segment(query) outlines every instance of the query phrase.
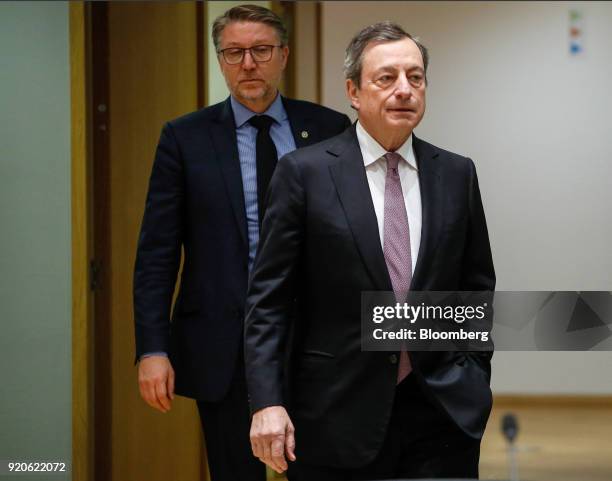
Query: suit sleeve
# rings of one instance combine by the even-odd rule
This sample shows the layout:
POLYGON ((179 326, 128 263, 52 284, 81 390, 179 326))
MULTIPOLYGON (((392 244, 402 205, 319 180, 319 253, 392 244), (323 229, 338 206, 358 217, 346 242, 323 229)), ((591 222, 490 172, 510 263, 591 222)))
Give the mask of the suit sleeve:
POLYGON ((465 291, 494 291, 496 281, 488 233, 475 166, 472 161, 468 158, 469 180, 468 213, 468 225, 467 240, 464 255, 461 283, 461 289, 465 291))
POLYGON ((279 161, 270 184, 267 208, 261 231, 258 252, 254 264, 247 296, 244 341, 246 374, 251 411, 254 412, 268 406, 283 405, 282 387, 284 375, 285 344, 288 337, 295 294, 295 279, 304 233, 305 211, 305 197, 298 167, 292 154, 288 154, 279 161))
POLYGON ((184 219, 184 180, 182 163, 178 146, 171 125, 167 123, 162 130, 157 149, 150 179, 143 220, 138 243, 133 284, 136 349, 136 361, 143 354, 149 352, 169 352, 170 312, 175 283, 179 271, 184 219))
MULTIPOLYGON (((479 299, 475 298, 472 301, 474 305, 486 302, 488 306, 487 314, 483 320, 484 325, 479 327, 491 331, 493 318, 492 301, 492 293, 495 289, 496 279, 488 233, 475 166, 471 159, 468 159, 469 183, 468 212, 468 227, 463 262, 460 290, 474 292, 477 297, 479 292, 483 292, 479 299)), ((488 362, 492 356, 492 351, 474 352, 477 359, 486 361, 482 366, 489 371, 488 362)))

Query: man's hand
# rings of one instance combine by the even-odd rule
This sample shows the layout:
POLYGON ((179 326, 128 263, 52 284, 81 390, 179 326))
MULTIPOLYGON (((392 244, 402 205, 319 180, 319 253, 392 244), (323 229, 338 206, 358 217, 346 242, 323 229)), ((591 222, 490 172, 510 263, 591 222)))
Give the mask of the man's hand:
POLYGON ((174 371, 168 358, 164 356, 153 355, 140 360, 138 368, 138 379, 140 394, 144 401, 152 407, 164 413, 168 412, 171 408, 171 404, 174 397, 174 384, 175 376, 174 371))
POLYGON ((285 453, 290 461, 295 461, 296 459, 294 452, 295 446, 294 427, 284 407, 280 406, 271 406, 258 411, 253 415, 250 436, 253 454, 263 462, 280 474, 288 469, 285 453))

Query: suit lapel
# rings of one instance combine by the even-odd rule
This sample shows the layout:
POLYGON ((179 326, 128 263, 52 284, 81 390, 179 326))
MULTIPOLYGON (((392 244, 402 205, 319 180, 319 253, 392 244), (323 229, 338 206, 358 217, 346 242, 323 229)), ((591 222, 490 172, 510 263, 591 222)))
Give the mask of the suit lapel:
POLYGON ((418 165, 422 212, 422 225, 420 246, 411 286, 411 290, 420 290, 424 288, 429 264, 433 258, 439 239, 443 213, 442 204, 444 194, 441 188, 440 175, 438 171, 438 152, 429 144, 413 136, 413 146, 418 165))
MULTIPOLYGON (((368 184, 362 157, 354 126, 339 137, 337 142, 327 151, 338 158, 329 167, 345 214, 363 261, 378 289, 391 291, 392 287, 380 241, 377 221, 368 184)), ((440 230, 442 225, 443 203, 444 194, 441 188, 440 175, 438 169, 438 152, 429 144, 413 136, 413 146, 418 164, 422 211, 422 225, 420 246, 411 287, 412 291, 424 288, 429 265, 434 256, 440 236, 440 230)))
POLYGON ((317 125, 312 119, 300 112, 299 104, 291 100, 284 97, 281 97, 289 122, 295 143, 296 148, 301 148, 318 142, 322 140, 319 136, 317 125))
POLYGON ((217 158, 226 186, 229 198, 242 239, 245 245, 248 246, 247 226, 242 177, 238 152, 236 134, 236 128, 230 101, 228 97, 221 107, 219 115, 212 124, 212 137, 217 153, 217 158))
POLYGON ((338 141, 327 151, 338 159, 330 165, 330 171, 351 231, 363 261, 378 290, 391 291, 392 287, 381 246, 377 221, 361 153, 355 131, 355 126, 338 136, 338 141))

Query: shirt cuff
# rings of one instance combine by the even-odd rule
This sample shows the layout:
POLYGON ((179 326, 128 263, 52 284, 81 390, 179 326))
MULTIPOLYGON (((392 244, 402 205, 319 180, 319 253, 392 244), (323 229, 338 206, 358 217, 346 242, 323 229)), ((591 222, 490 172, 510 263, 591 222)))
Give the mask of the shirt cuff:
POLYGON ((150 352, 142 354, 139 359, 139 361, 140 361, 145 358, 149 357, 156 356, 168 357, 168 354, 166 352, 160 351, 153 351, 155 352, 150 352))

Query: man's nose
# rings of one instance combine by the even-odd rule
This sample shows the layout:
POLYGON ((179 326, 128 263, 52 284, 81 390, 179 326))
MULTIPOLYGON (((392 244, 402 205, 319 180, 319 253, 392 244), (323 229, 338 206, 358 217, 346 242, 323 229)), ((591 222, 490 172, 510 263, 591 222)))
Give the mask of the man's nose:
POLYGON ((256 68, 256 62, 254 61, 250 50, 245 50, 244 55, 242 63, 242 68, 246 70, 252 70, 256 68))
POLYGON ((405 97, 409 97, 412 93, 412 87, 406 75, 404 74, 400 74, 397 79, 395 92, 394 92, 396 96, 404 98, 405 97))

